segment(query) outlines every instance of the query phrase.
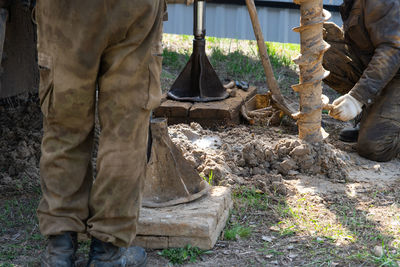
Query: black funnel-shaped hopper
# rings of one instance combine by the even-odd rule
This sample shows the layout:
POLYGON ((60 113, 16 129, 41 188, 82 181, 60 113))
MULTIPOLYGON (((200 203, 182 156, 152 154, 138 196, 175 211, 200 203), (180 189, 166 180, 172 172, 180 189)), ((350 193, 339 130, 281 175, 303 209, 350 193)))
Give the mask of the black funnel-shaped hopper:
POLYGON ((223 100, 229 96, 208 59, 205 50, 205 1, 200 1, 196 0, 194 4, 194 29, 193 52, 189 61, 172 86, 167 95, 171 98, 180 101, 203 102, 223 100))

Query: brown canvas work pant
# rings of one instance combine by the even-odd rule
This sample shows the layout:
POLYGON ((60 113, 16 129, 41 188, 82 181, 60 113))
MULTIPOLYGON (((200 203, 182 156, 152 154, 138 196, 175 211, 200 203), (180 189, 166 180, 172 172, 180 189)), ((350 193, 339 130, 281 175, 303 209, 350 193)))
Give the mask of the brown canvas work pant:
POLYGON ((40 101, 44 119, 44 134, 42 144, 42 155, 40 165, 43 196, 39 205, 38 214, 40 229, 43 235, 56 235, 66 231, 85 232, 105 242, 110 242, 118 246, 129 246, 135 237, 147 156, 148 126, 151 109, 157 106, 161 98, 160 77, 161 67, 161 53, 159 44, 165 0, 107 0, 103 1, 91 0, 67 0, 63 1, 39 0, 36 11, 38 27, 38 57, 40 69, 40 101), (91 161, 93 142, 96 101, 101 129, 97 162, 97 176, 94 182, 92 176, 91 161), (96 100, 96 86, 98 86, 98 96, 96 100))
MULTIPOLYGON (((398 73, 385 87, 376 97, 374 103, 365 108, 360 124, 360 128, 357 148, 360 155, 366 158, 377 161, 388 161, 394 158, 400 151, 400 74, 398 73)), ((361 61, 348 47, 345 42, 343 30, 333 23, 324 23, 324 38, 331 46, 324 57, 323 63, 324 67, 331 72, 330 76, 323 81, 340 94, 345 94, 349 92, 359 80, 363 72, 364 67, 361 61)))

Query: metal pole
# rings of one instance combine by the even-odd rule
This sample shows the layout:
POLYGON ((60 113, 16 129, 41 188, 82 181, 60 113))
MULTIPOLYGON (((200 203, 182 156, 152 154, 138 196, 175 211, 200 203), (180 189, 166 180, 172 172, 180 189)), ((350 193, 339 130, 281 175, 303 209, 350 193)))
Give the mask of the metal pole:
POLYGON ((205 23, 206 25, 206 11, 205 13, 206 6, 206 2, 203 0, 196 0, 194 4, 194 33, 195 39, 204 39, 206 34, 205 23))

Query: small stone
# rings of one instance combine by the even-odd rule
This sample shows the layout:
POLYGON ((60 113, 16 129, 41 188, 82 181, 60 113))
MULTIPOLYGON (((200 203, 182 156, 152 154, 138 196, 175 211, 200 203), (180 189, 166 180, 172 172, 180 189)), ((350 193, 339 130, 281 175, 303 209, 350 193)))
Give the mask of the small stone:
POLYGON ((373 254, 378 257, 382 257, 384 253, 382 246, 375 246, 373 250, 373 254))
POLYGON ((376 172, 380 172, 381 171, 381 167, 380 164, 377 164, 373 166, 373 168, 375 171, 376 172))
POLYGON ((270 236, 262 236, 262 240, 268 242, 272 242, 274 238, 270 236))

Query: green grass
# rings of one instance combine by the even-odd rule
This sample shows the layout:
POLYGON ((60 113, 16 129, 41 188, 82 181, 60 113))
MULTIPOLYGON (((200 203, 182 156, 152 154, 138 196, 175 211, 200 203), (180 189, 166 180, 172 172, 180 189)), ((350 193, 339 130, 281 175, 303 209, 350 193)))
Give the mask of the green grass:
MULTIPOLYGON (((39 233, 38 226, 38 222, 36 216, 36 210, 39 199, 39 195, 30 195, 32 196, 21 198, 21 197, 2 200, 0 207, 0 224, 1 234, 10 238, 2 243, 0 238, 0 266, 12 266, 21 257, 27 256, 30 257, 37 257, 37 252, 43 248, 45 238, 39 233)), ((24 262, 25 266, 30 266, 35 263, 24 262)))
POLYGON ((391 267, 399 267, 400 259, 400 251, 398 250, 394 250, 396 251, 389 252, 387 246, 382 241, 382 252, 383 252, 381 256, 374 255, 368 251, 359 252, 351 255, 346 259, 353 260, 357 260, 363 262, 368 262, 375 265, 380 267, 384 266, 391 267))
POLYGON ((167 66, 169 68, 173 70, 179 71, 183 69, 189 59, 190 55, 188 52, 182 53, 184 54, 173 51, 169 51, 168 49, 164 49, 163 52, 163 66, 167 66))
MULTIPOLYGON (((249 81, 252 84, 262 84, 266 82, 263 66, 259 57, 257 44, 255 41, 210 37, 206 37, 206 51, 209 59, 221 80, 228 79, 249 81)), ((298 55, 300 48, 298 44, 287 44, 271 42, 267 42, 266 45, 269 53, 270 61, 279 84, 284 92, 289 91, 291 84, 297 83, 298 77, 294 70, 298 67, 293 63, 293 59, 298 55)), ((186 64, 192 52, 192 36, 164 34, 164 41, 167 45, 164 49, 163 55, 164 59, 163 63, 164 71, 173 72, 175 78, 186 64)))
POLYGON ((202 250, 197 247, 193 247, 189 245, 188 245, 183 248, 177 248, 165 249, 160 252, 158 252, 159 255, 169 260, 170 263, 175 265, 176 264, 182 264, 187 262, 191 263, 195 263, 202 256, 200 255, 211 253, 208 251, 202 250))
POLYGON ((265 210, 269 209, 270 203, 270 198, 266 195, 261 192, 260 192, 254 188, 250 188, 246 187, 242 187, 238 188, 233 191, 233 197, 234 199, 237 203, 238 208, 239 208, 243 211, 250 209, 265 210))
POLYGON ((250 237, 252 230, 251 228, 243 226, 237 224, 225 230, 224 235, 225 240, 236 240, 250 237))
POLYGON ((211 186, 215 185, 213 183, 213 171, 211 170, 208 176, 209 177, 203 176, 201 174, 201 176, 203 179, 205 181, 211 186))

